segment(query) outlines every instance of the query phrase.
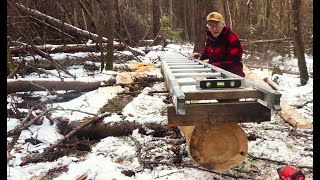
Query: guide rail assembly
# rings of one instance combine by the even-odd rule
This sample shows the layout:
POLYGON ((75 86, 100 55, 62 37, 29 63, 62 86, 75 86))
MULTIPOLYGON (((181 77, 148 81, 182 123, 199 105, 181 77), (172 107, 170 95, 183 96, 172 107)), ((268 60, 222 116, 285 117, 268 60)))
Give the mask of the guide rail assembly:
POLYGON ((270 121, 271 117, 271 110, 280 110, 280 100, 281 94, 273 89, 247 81, 242 77, 212 65, 197 59, 191 58, 175 52, 165 52, 160 55, 162 73, 174 104, 168 106, 168 118, 169 124, 182 125, 186 126, 190 125, 219 123, 228 122, 235 122, 239 123, 246 122, 255 122, 270 121))

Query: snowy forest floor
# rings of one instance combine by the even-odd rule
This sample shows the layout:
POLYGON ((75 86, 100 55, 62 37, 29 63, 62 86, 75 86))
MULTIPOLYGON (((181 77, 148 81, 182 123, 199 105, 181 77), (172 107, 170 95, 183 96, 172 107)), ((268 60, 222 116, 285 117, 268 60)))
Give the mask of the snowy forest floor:
MULTIPOLYGON (((272 113, 271 121, 258 124, 254 123, 240 123, 248 138, 248 150, 247 159, 241 164, 223 173, 211 172, 200 167, 192 161, 188 155, 185 142, 178 128, 172 127, 167 127, 166 106, 170 102, 168 93, 163 93, 164 88, 158 55, 164 51, 174 51, 187 55, 192 52, 193 46, 189 44, 185 45, 169 44, 164 48, 160 46, 152 46, 144 56, 134 56, 131 52, 125 51, 115 53, 117 60, 114 64, 114 71, 99 71, 100 63, 93 57, 99 53, 61 53, 51 54, 52 58, 65 65, 70 73, 76 76, 78 80, 84 80, 88 81, 102 79, 106 81, 115 78, 117 83, 113 85, 104 85, 95 90, 85 92, 77 91, 39 91, 11 93, 7 97, 7 132, 10 132, 21 125, 27 115, 34 122, 27 128, 17 133, 12 133, 7 138, 7 146, 12 146, 8 152, 7 179, 101 179, 120 180, 140 179, 145 180, 157 179, 161 180, 168 179, 204 180, 209 179, 278 179, 277 168, 288 165, 300 168, 308 179, 313 179, 313 129, 296 129, 284 121, 276 111, 272 113), (48 147, 63 138, 68 130, 64 124, 80 123, 104 112, 110 113, 102 120, 105 124, 105 130, 91 128, 90 133, 75 136, 60 144, 55 151, 51 151, 44 157, 33 162, 25 163, 27 155, 35 155, 43 153, 48 147), (138 63, 143 64, 145 76, 159 79, 151 82, 144 80, 125 85, 118 83, 117 75, 125 72, 134 71, 130 66, 138 63)), ((255 66, 250 70, 270 77, 280 85, 283 98, 311 122, 313 122, 313 78, 309 79, 307 85, 301 87, 299 76, 291 72, 298 72, 297 59, 273 54, 264 59, 257 54, 252 59, 246 51, 242 61, 249 66, 255 66), (278 74, 272 71, 275 65, 289 73, 278 74)), ((19 75, 18 79, 34 80, 38 78, 57 79, 58 72, 54 69, 43 73, 26 71, 19 75)), ((313 75, 313 57, 305 55, 309 74, 313 75)), ((27 61, 34 61, 32 56, 13 58, 20 62, 23 57, 27 61)), ((35 56, 42 63, 47 62, 40 57, 35 56)), ((142 51, 146 48, 142 47, 135 50, 142 51)), ((61 73, 66 78, 67 74, 61 73)))

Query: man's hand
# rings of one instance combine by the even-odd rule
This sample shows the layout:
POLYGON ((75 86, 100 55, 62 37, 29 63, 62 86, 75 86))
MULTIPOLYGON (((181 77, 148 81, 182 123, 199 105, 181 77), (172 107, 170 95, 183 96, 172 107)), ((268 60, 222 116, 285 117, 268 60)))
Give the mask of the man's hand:
POLYGON ((202 55, 203 54, 197 53, 192 53, 192 55, 191 55, 193 58, 200 59, 202 55))

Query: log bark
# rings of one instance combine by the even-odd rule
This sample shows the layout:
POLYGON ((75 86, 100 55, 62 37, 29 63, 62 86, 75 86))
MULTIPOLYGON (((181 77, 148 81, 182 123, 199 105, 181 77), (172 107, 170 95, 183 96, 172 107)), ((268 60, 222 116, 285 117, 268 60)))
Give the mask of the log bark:
MULTIPOLYGON (((81 52, 92 52, 98 50, 100 50, 100 46, 99 46, 96 44, 69 44, 67 45, 44 45, 34 46, 38 49, 48 53, 55 53, 62 52, 66 53, 81 52)), ((33 50, 31 46, 29 45, 25 46, 17 46, 9 47, 11 54, 17 55, 26 54, 29 52, 33 52, 33 50)), ((126 45, 122 43, 114 43, 114 48, 120 51, 124 50, 126 47, 126 45)), ((107 43, 103 43, 102 47, 103 46, 105 48, 107 47, 107 43)))
POLYGON ((56 143, 45 149, 43 153, 39 154, 31 154, 26 156, 22 158, 22 163, 20 164, 21 166, 34 162, 38 162, 44 159, 44 156, 53 150, 61 144, 78 133, 80 130, 90 125, 90 124, 94 124, 102 120, 103 120, 103 118, 111 115, 111 114, 107 112, 96 116, 78 126, 71 131, 67 134, 66 133, 65 137, 57 141, 56 143))
MULTIPOLYGON (((40 78, 35 80, 13 79, 7 79, 7 92, 8 94, 17 92, 36 91, 43 91, 50 90, 48 91, 57 90, 93 90, 98 88, 103 81, 99 80, 95 81, 83 81, 75 80, 70 78, 66 78, 61 81, 60 79, 52 80, 53 79, 48 80, 47 78, 40 78)), ((114 85, 115 81, 114 78, 111 78, 104 83, 113 83, 114 85)))
MULTIPOLYGON (((287 122, 293 126, 297 128, 313 128, 313 126, 311 122, 309 121, 294 108, 287 103, 284 98, 281 98, 280 101, 280 108, 281 106, 280 116, 287 122)), ((260 75, 254 73, 248 68, 244 65, 244 67, 243 69, 246 76, 245 76, 247 80, 253 81, 257 83, 262 84, 266 86, 268 86, 268 84, 262 79, 265 78, 260 76, 260 75)))
MULTIPOLYGON (((109 136, 113 136, 117 137, 122 136, 127 136, 132 134, 133 130, 138 129, 143 132, 140 133, 146 134, 145 133, 145 128, 153 130, 150 135, 152 135, 158 137, 163 137, 170 128, 164 125, 152 123, 149 123, 141 124, 137 122, 122 121, 120 122, 114 122, 108 123, 102 122, 92 125, 88 126, 77 131, 77 137, 80 138, 101 139, 109 136)), ((58 128, 63 135, 67 134, 72 130, 82 125, 85 121, 84 122, 80 121, 72 121, 69 123, 58 124, 58 128)))

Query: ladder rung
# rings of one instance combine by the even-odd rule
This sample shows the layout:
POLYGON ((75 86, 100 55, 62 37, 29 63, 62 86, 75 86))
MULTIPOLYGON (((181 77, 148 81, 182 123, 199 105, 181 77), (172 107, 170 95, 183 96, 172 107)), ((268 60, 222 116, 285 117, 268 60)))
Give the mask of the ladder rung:
POLYGON ((180 86, 191 85, 196 85, 197 81, 193 78, 181 78, 177 79, 177 81, 180 86))
POLYGON ((172 74, 176 77, 174 78, 185 78, 189 77, 198 78, 216 77, 218 77, 222 74, 220 73, 174 73, 172 74))
POLYGON ((199 65, 199 63, 193 62, 171 62, 173 63, 169 62, 167 63, 169 66, 172 65, 170 66, 175 65, 199 65))
POLYGON ((201 64, 193 61, 179 60, 177 61, 164 61, 169 64, 172 63, 194 63, 201 64))
POLYGON ((205 68, 204 65, 183 65, 177 66, 178 65, 174 66, 170 66, 168 67, 172 70, 173 69, 185 69, 190 68, 188 69, 193 68, 199 68, 197 69, 201 68, 205 68))
POLYGON ((173 69, 172 71, 173 73, 182 72, 191 72, 189 73, 194 72, 214 72, 209 68, 205 68, 201 69, 173 69))
POLYGON ((193 60, 183 59, 167 59, 163 61, 168 62, 172 62, 170 63, 177 62, 197 62, 193 60))

